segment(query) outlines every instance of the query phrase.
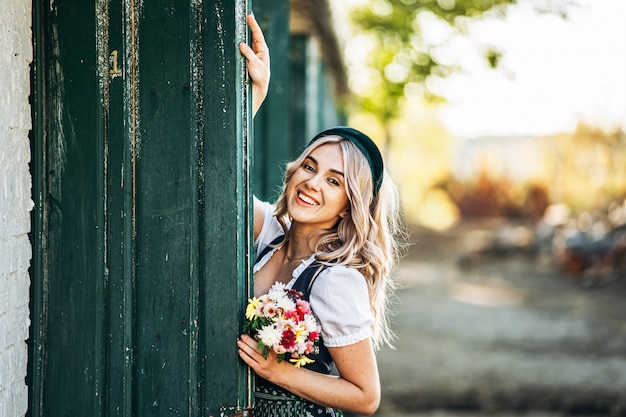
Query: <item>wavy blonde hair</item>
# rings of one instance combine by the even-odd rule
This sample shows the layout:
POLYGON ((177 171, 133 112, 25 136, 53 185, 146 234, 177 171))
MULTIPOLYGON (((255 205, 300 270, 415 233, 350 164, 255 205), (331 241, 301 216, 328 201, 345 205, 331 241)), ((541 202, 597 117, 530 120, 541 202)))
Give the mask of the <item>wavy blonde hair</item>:
POLYGON ((351 142, 338 136, 328 136, 319 139, 308 146, 298 158, 287 165, 281 193, 276 203, 276 217, 284 231, 286 237, 281 246, 287 243, 289 236, 287 201, 285 192, 286 186, 295 172, 313 150, 325 144, 332 143, 339 144, 343 152, 343 159, 346 190, 350 206, 348 214, 337 223, 336 227, 323 232, 316 245, 316 259, 326 265, 343 265, 357 269, 365 278, 369 289, 370 307, 374 317, 372 341, 377 350, 385 344, 391 345, 394 336, 389 324, 388 313, 389 300, 395 289, 395 284, 390 275, 393 268, 398 262, 406 238, 406 234, 400 220, 399 196, 396 187, 385 172, 381 187, 377 195, 373 196, 373 184, 371 170, 366 158, 358 148, 351 142))

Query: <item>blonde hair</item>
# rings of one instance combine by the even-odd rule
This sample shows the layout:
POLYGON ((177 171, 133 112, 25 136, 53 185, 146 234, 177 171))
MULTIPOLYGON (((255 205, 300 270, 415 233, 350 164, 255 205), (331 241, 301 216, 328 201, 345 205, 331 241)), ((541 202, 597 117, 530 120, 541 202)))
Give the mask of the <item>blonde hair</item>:
POLYGON ((326 136, 309 145, 297 159, 287 165, 281 194, 277 200, 275 216, 286 234, 282 245, 286 244, 289 236, 287 204, 285 190, 293 174, 302 164, 305 158, 316 148, 328 143, 338 143, 343 152, 343 157, 346 191, 350 205, 348 214, 339 221, 335 228, 325 231, 318 240, 315 248, 317 260, 326 265, 343 265, 357 269, 365 278, 369 289, 370 307, 374 317, 372 341, 377 350, 385 344, 391 345, 394 336, 389 324, 388 313, 389 300, 395 289, 395 284, 390 275, 393 268, 398 262, 406 235, 400 220, 399 198, 397 189, 386 172, 378 194, 374 196, 371 170, 366 158, 353 143, 338 136, 326 136))

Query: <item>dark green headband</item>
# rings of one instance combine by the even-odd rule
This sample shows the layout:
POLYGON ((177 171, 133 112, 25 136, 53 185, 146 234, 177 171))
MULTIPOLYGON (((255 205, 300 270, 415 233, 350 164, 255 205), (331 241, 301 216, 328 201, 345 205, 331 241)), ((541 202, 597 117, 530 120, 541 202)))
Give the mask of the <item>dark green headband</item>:
POLYGON ((353 143, 363 154, 367 160, 371 170, 373 185, 373 194, 376 198, 382 184, 384 167, 383 166, 383 160, 379 150, 375 143, 368 136, 356 129, 344 126, 337 126, 321 132, 310 141, 309 145, 322 137, 333 136, 339 136, 353 143))

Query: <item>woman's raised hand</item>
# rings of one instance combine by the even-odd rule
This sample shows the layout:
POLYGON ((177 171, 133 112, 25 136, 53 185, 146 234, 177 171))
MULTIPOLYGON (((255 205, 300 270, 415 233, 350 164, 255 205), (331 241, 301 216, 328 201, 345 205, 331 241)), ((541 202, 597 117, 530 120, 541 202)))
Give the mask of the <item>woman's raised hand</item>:
POLYGON ((252 39, 252 48, 242 41, 239 45, 240 50, 247 60, 247 70, 252 83, 253 116, 258 111, 267 94, 270 80, 270 60, 269 49, 265 41, 262 31, 252 13, 246 18, 251 31, 252 39))

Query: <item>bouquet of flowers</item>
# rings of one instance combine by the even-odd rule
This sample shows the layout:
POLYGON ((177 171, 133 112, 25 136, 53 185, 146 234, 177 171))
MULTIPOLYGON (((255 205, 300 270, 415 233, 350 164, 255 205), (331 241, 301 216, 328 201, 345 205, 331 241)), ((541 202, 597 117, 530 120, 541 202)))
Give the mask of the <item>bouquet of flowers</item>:
POLYGON ((301 299, 301 293, 286 288, 284 284, 276 282, 270 289, 268 293, 258 298, 250 298, 246 310, 246 317, 247 321, 243 330, 256 336, 258 347, 266 359, 271 348, 278 355, 279 363, 287 357, 297 368, 315 361, 305 355, 318 352, 318 347, 314 344, 319 338, 319 327, 307 301, 301 299))

